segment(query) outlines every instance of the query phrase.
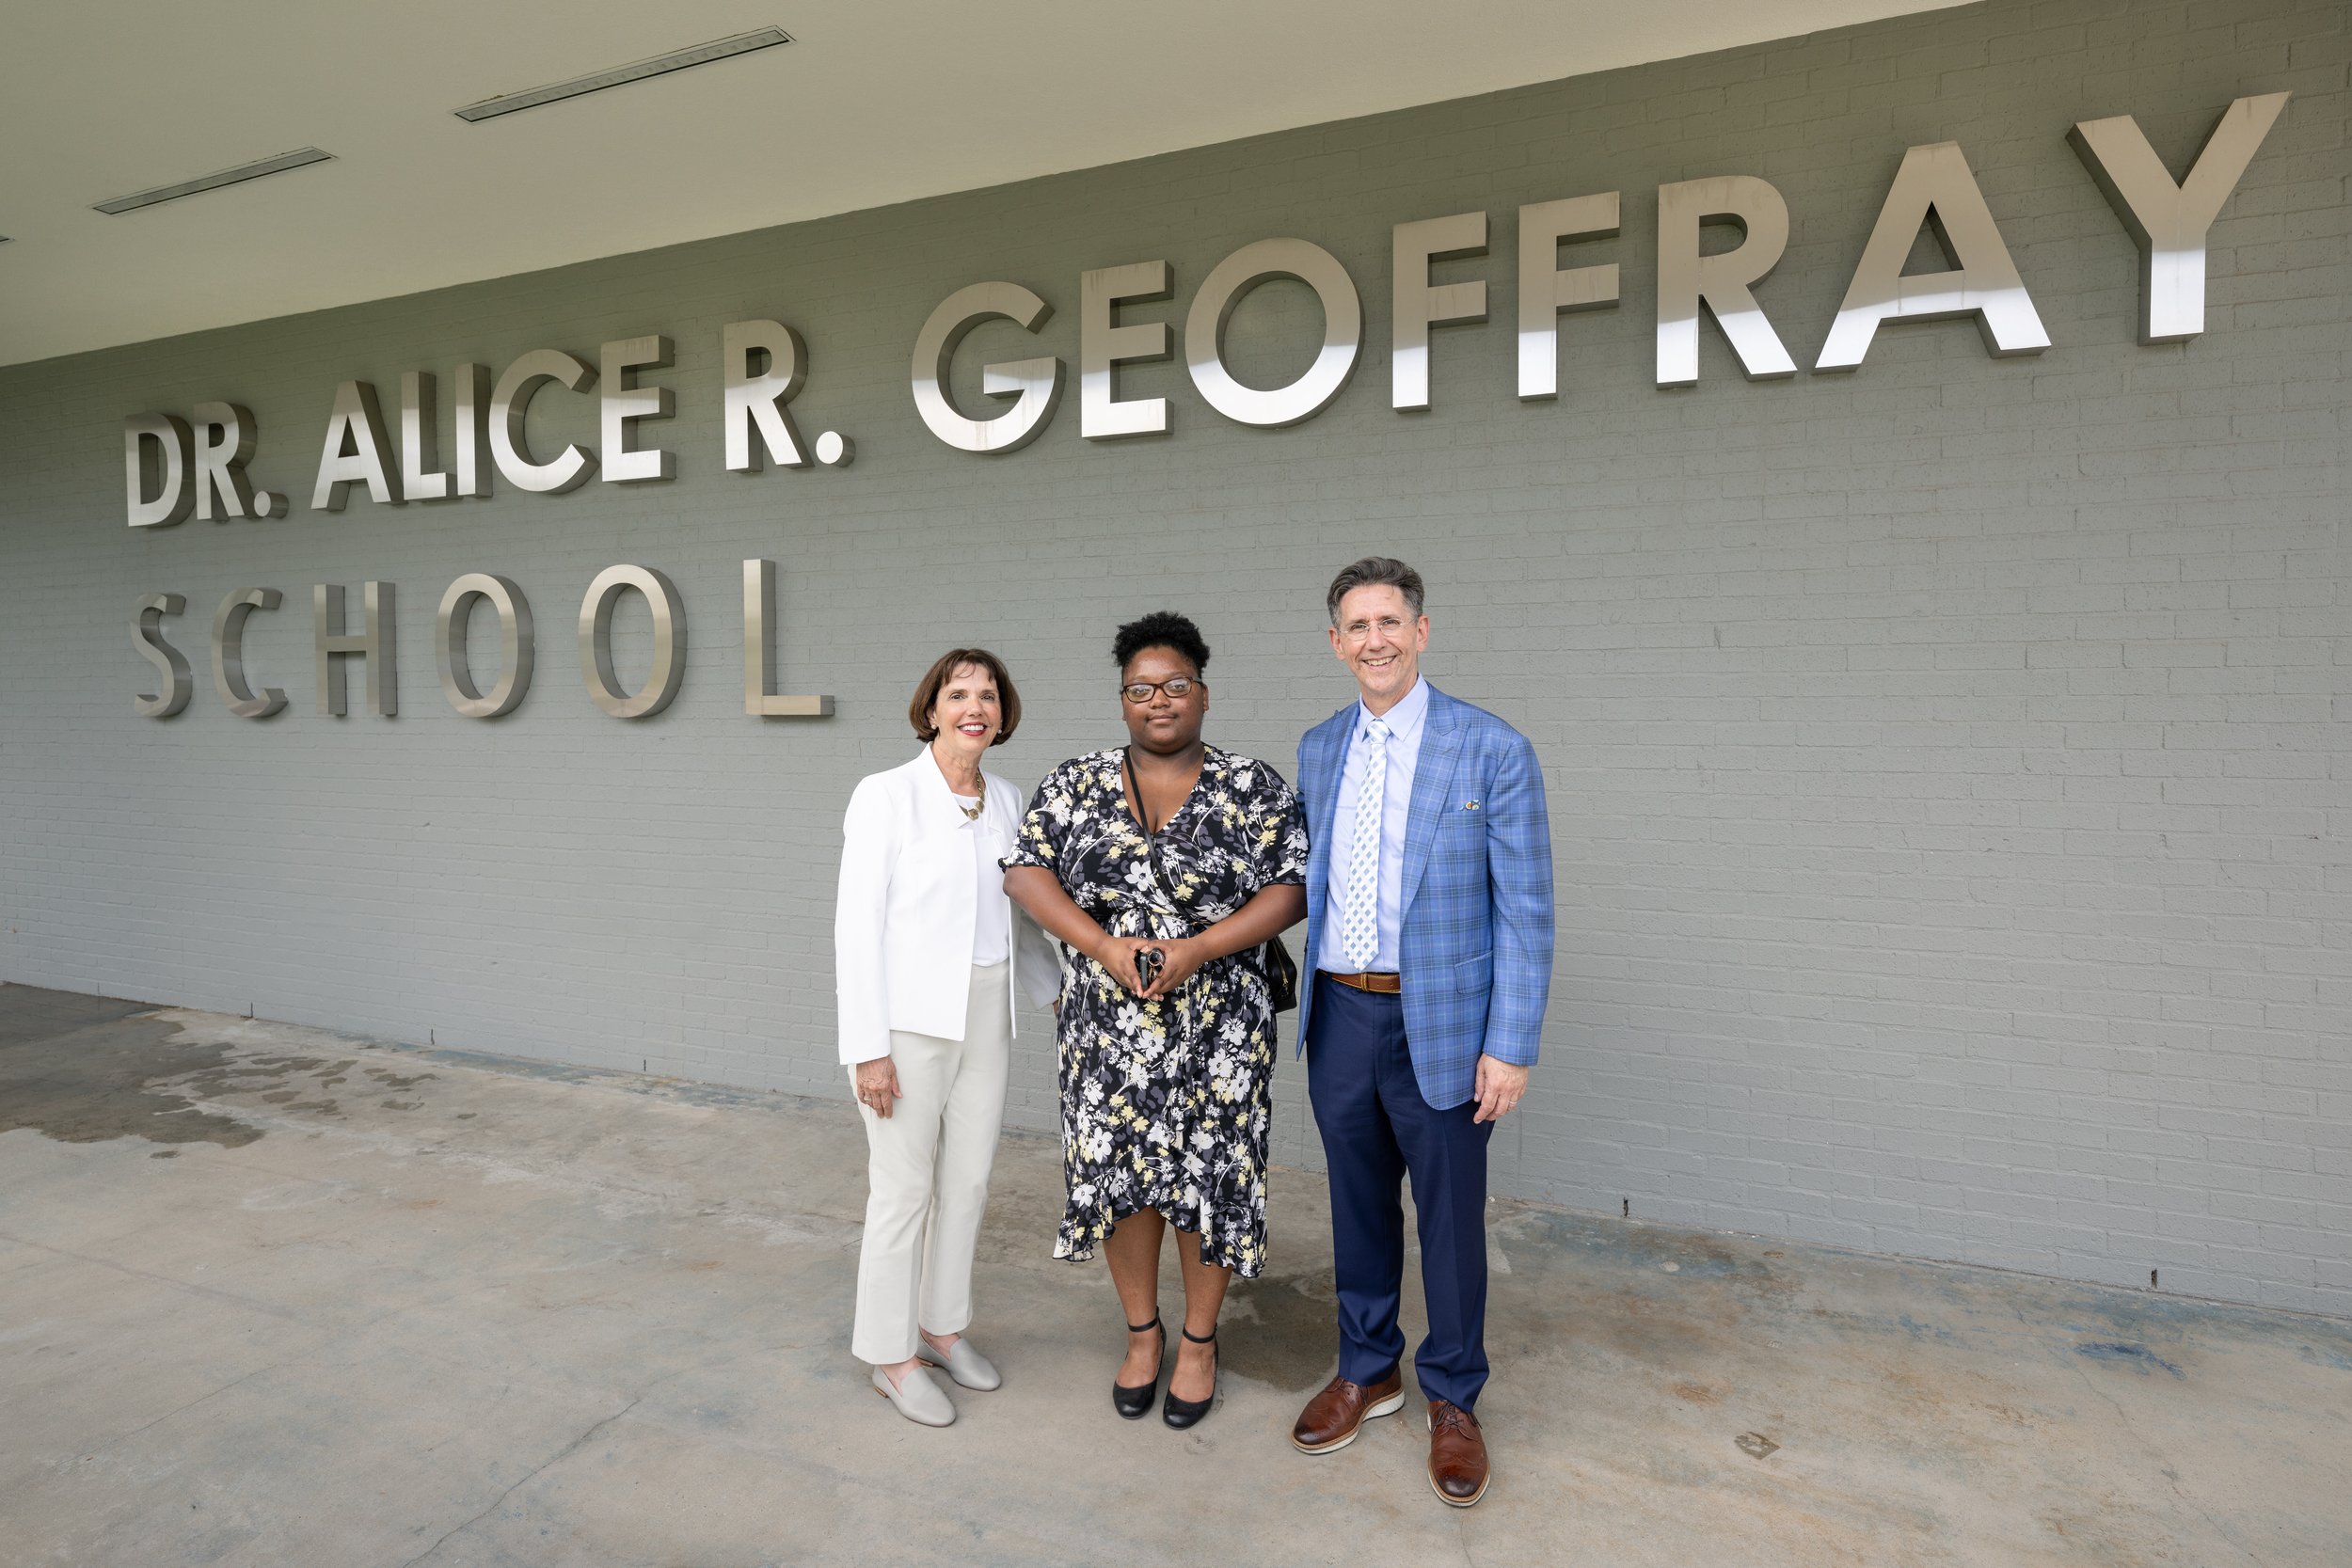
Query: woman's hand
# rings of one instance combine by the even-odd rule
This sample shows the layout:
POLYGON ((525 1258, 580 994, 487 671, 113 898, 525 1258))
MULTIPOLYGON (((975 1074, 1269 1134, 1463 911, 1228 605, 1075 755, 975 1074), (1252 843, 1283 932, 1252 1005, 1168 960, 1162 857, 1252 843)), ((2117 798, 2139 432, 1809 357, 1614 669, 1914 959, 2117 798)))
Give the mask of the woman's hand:
POLYGON ((1147 990, 1136 965, 1136 955, 1156 948, 1166 955, 1174 943, 1160 939, 1103 934, 1089 955, 1128 990, 1139 996, 1156 993, 1147 990))
POLYGON ((858 1100, 882 1119, 891 1117, 893 1101, 902 1096, 892 1057, 886 1055, 857 1064, 855 1075, 855 1092, 858 1100))
POLYGON ((1197 937, 1154 942, 1149 945, 1158 946, 1164 956, 1164 962, 1152 987, 1141 993, 1147 1000, 1170 996, 1180 990, 1185 983, 1214 954, 1203 941, 1197 937))
POLYGON ((1131 990, 1140 992, 1142 987, 1134 967, 1134 950, 1161 944, 1147 939, 1112 938, 1068 895, 1052 872, 1037 866, 1014 866, 1004 872, 1004 889, 1043 932, 1060 942, 1072 952, 1093 959, 1131 990))

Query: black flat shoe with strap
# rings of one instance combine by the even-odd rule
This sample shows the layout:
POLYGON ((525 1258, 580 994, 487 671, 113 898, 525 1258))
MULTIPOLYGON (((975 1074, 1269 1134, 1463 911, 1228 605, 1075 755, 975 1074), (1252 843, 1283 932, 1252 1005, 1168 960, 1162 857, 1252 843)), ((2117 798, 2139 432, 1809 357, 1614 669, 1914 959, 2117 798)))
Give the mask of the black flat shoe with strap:
MULTIPOLYGON (((1139 1419, 1149 1414, 1158 1395, 1159 1377, 1156 1369, 1152 1381, 1146 1386, 1131 1386, 1114 1383, 1111 1392, 1113 1405, 1119 1416, 1128 1419, 1139 1419)), ((1127 1324, 1130 1335, 1157 1330, 1159 1337, 1159 1360, 1164 1361, 1167 1348, 1164 1325, 1156 1313, 1151 1321, 1142 1325, 1127 1324)))
POLYGON ((1197 1402, 1183 1400, 1173 1394, 1172 1386, 1164 1404, 1163 1417, 1168 1427, 1178 1430, 1191 1428, 1208 1414, 1216 1398, 1219 1357, 1215 1348, 1216 1337, 1215 1330, 1205 1338, 1195 1336, 1186 1328, 1182 1331, 1184 1339, 1193 1343, 1211 1345, 1213 1359, 1212 1389, 1209 1397, 1197 1402))

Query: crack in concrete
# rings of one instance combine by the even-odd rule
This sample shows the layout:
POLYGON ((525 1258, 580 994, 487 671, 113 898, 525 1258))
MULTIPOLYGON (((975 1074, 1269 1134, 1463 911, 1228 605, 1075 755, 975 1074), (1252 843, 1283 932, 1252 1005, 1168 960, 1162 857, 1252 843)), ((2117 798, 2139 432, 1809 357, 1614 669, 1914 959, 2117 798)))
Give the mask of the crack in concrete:
POLYGON ((1457 1545, 1466 1568, 1477 1568, 1476 1560, 1470 1546, 1469 1511, 1460 1511, 1455 1521, 1457 1545))
POLYGON ((621 1409, 598 1420, 565 1447, 508 1486, 493 1500, 475 1514, 449 1529, 423 1552, 403 1563, 400 1568, 413 1568, 434 1555, 453 1537, 464 1531, 498 1509, 516 1491, 594 1439, 597 1433, 633 1410, 640 1402, 641 1396, 629 1400, 621 1409))
POLYGON ((277 1370, 303 1358, 295 1355, 255 1369, 129 1431, 109 1439, 89 1450, 89 1456, 114 1449, 150 1430, 221 1395, 263 1373, 277 1370))
POLYGON ((1 1231, 0 1240, 64 1258, 71 1259, 233 1305, 288 1322, 312 1326, 302 1317, 257 1300, 109 1259, 1 1231))
POLYGON ((2074 1368, 2086 1387, 2116 1413, 2120 1424, 2156 1464, 2158 1474, 2165 1479, 2168 1488, 2179 1502, 2192 1511, 2219 1537, 2257 1568, 2266 1568, 2264 1560, 2239 1542, 2200 1503, 2182 1488, 2165 1453, 2144 1436, 2120 1402, 2091 1379, 2088 1369, 2077 1363, 2074 1368))

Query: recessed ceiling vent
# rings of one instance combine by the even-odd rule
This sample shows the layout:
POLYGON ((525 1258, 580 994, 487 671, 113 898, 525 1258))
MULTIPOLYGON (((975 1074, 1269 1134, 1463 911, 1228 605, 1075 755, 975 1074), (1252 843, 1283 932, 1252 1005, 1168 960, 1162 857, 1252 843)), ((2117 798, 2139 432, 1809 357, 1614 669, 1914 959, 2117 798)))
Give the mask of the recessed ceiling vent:
POLYGON ((473 123, 695 66, 789 43, 794 40, 780 28, 770 26, 550 85, 490 98, 453 111, 459 118, 473 123))
POLYGON ((95 204, 95 211, 113 215, 242 182, 271 174, 332 160, 334 156, 313 147, 294 150, 180 182, 161 186, 95 204))

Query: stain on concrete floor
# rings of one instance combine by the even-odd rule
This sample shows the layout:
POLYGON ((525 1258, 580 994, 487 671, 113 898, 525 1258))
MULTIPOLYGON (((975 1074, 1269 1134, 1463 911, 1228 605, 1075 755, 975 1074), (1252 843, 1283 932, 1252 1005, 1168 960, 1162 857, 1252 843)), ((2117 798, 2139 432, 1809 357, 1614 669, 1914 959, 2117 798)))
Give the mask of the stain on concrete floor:
POLYGON ((154 1020, 150 1005, 9 985, 0 986, 0 1133, 22 1127, 63 1142, 88 1143, 127 1136, 167 1145, 207 1141, 230 1148, 255 1142, 262 1133, 237 1120, 191 1106, 190 1094, 174 1090, 225 1071, 232 1056, 226 1046, 199 1044, 181 1037, 178 1027, 154 1020))

